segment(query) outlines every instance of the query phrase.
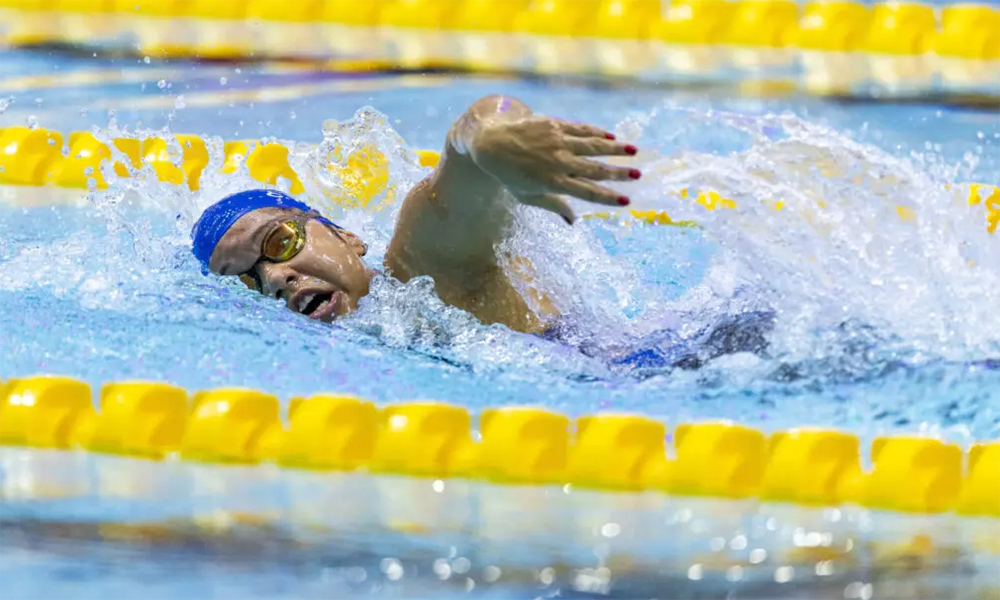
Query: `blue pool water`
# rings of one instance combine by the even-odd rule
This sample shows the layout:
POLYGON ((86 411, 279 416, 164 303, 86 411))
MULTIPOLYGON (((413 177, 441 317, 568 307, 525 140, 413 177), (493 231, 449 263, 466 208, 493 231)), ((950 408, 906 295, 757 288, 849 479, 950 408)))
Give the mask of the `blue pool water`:
MULTIPOLYGON (((769 431, 809 423, 845 428, 867 439, 881 432, 934 432, 963 444, 1000 435, 1000 237, 986 234, 982 212, 965 206, 945 184, 1000 181, 1000 122, 993 113, 912 105, 844 104, 808 99, 735 99, 682 91, 589 88, 498 79, 421 75, 386 76, 316 73, 285 65, 190 64, 6 51, 0 66, 0 127, 32 123, 64 132, 85 129, 188 133, 231 139, 271 137, 314 144, 323 140, 325 119, 354 123, 344 130, 328 125, 326 134, 348 144, 372 142, 391 158, 392 186, 400 196, 426 172, 414 165, 411 149, 438 149, 449 125, 473 99, 495 91, 516 95, 541 112, 592 122, 639 144, 644 180, 625 186, 639 208, 656 208, 701 222, 701 228, 627 226, 590 220, 569 231, 556 217, 523 210, 513 245, 540 266, 550 291, 565 308, 578 339, 572 347, 481 325, 436 301, 424 281, 403 285, 380 279, 359 313, 331 327, 311 322, 230 282, 202 276, 187 249, 186 233, 200 208, 251 180, 206 174, 197 194, 146 181, 119 181, 106 192, 0 187, 0 378, 58 372, 98 385, 109 380, 162 379, 193 389, 225 385, 252 386, 287 397, 326 391, 346 392, 380 401, 432 398, 476 408, 510 404, 540 404, 572 415, 605 410, 640 412, 675 422, 725 417, 769 431), (628 370, 608 358, 657 344, 666 329, 706 327, 728 314, 753 309, 776 311, 768 355, 730 354, 696 369, 628 370), (738 202, 737 210, 708 213, 667 193, 685 187, 715 189, 738 202), (897 204, 916 214, 916 223, 899 220, 897 204), (789 206, 780 212, 765 207, 779 197, 789 206)), ((2 579, 18 597, 59 596, 87 588, 86 597, 134 594, 145 580, 163 580, 166 597, 186 596, 208 585, 218 597, 321 597, 332 592, 289 564, 261 574, 258 563, 213 564, 196 556, 123 558, 112 548, 45 545, 19 529, 2 553, 2 579)), ((376 266, 392 231, 394 210, 350 211, 321 202, 325 210, 369 241, 376 266)), ((300 173, 319 162, 317 149, 303 145, 292 158, 300 173)), ((316 198, 332 184, 315 178, 304 182, 316 198)), ((446 591, 417 589, 408 594, 438 597, 446 591)))

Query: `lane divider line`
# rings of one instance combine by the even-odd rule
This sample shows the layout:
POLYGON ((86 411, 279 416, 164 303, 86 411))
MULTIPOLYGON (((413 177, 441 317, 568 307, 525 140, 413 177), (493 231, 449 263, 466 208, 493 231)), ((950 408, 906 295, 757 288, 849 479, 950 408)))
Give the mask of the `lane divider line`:
MULTIPOLYGON (((89 132, 73 132, 64 138, 61 133, 44 129, 16 126, 0 129, 0 185, 53 186, 82 189, 108 189, 101 167, 104 162, 120 157, 114 164, 114 175, 122 178, 140 176, 143 166, 150 166, 159 181, 177 185, 185 185, 193 191, 199 189, 200 176, 210 161, 207 141, 199 135, 178 134, 167 138, 117 138, 110 140, 115 150, 89 132), (172 149, 170 142, 175 142, 181 150, 172 149)), ((366 146, 350 151, 339 163, 328 165, 332 175, 336 175, 343 188, 342 194, 329 198, 336 204, 349 208, 377 209, 396 197, 386 194, 381 203, 375 202, 390 186, 389 162, 384 153, 373 147, 366 146)), ((287 147, 277 142, 262 143, 254 140, 232 140, 224 143, 223 173, 235 173, 241 163, 245 163, 251 177, 264 184, 276 185, 280 178, 289 180, 291 194, 302 194, 306 190, 300 178, 289 163, 287 147)), ((961 184, 954 192, 966 199, 968 206, 983 205, 987 230, 994 234, 1000 224, 1000 187, 984 184, 961 184)), ((694 221, 674 221, 666 211, 634 209, 620 212, 598 212, 586 214, 584 218, 611 221, 636 222, 651 225, 698 226, 694 221)), ((708 211, 734 209, 737 202, 712 190, 694 190, 683 189, 672 194, 681 200, 693 202, 708 211)), ((415 160, 423 167, 434 167, 440 158, 438 152, 418 149, 415 160)), ((913 210, 900 205, 896 210, 901 221, 914 221, 913 210)), ((785 204, 777 200, 772 207, 780 211, 785 204)))
POLYGON ((851 433, 823 428, 797 428, 768 435, 753 428, 727 421, 682 423, 672 427, 643 415, 595 414, 575 419, 538 407, 501 407, 482 410, 476 422, 464 407, 436 402, 405 402, 378 406, 364 399, 333 393, 291 399, 283 415, 278 397, 262 391, 238 388, 210 389, 191 394, 176 386, 157 382, 112 382, 102 386, 95 411, 89 384, 66 376, 35 376, 0 383, 0 445, 48 449, 80 449, 150 460, 174 460, 229 464, 273 463, 284 468, 345 472, 359 470, 400 476, 480 480, 500 484, 553 484, 619 492, 657 492, 672 495, 739 499, 752 498, 812 506, 852 505, 904 513, 1000 517, 1000 441, 977 443, 966 454, 956 444, 930 437, 896 435, 876 437, 869 450, 871 469, 862 470, 860 440, 851 433))

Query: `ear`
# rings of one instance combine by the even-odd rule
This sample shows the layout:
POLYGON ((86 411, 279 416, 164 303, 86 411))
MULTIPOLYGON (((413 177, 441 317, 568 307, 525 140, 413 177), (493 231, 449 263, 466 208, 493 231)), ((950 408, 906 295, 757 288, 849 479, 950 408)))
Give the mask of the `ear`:
POLYGON ((367 253, 368 247, 357 235, 350 231, 345 229, 338 229, 337 232, 347 245, 360 256, 363 256, 367 253))

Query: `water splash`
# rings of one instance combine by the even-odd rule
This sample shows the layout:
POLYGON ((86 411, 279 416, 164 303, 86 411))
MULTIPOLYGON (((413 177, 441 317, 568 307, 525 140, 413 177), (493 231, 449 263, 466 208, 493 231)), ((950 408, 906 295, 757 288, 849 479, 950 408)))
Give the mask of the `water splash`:
MULTIPOLYGON (((747 293, 777 312, 777 329, 772 337, 772 353, 791 363, 850 354, 862 346, 881 354, 912 359, 975 360, 1000 354, 1000 260, 1000 238, 987 234, 982 207, 969 207, 962 190, 947 189, 962 166, 894 156, 836 131, 789 115, 749 116, 714 113, 686 113, 687 117, 705 125, 703 132, 719 128, 724 136, 738 130, 752 140, 746 150, 727 155, 683 151, 651 161, 644 169, 656 173, 656 189, 645 188, 643 200, 667 210, 677 219, 696 219, 720 250, 704 283, 689 294, 688 307, 714 303, 747 293), (667 192, 684 189, 713 189, 736 203, 735 209, 710 211, 667 192)), ((678 118, 676 113, 665 112, 662 118, 678 118)))
MULTIPOLYGON (((470 315, 441 304, 428 281, 417 279, 405 285, 379 277, 359 312, 337 326, 393 347, 424 354, 484 373, 522 371, 529 378, 545 373, 571 377, 609 378, 617 372, 606 360, 668 331, 693 336, 726 315, 756 310, 773 311, 777 317, 765 357, 732 356, 717 359, 694 375, 701 386, 748 385, 761 381, 877 377, 912 364, 937 361, 981 361, 1000 355, 1000 285, 999 237, 986 234, 981 215, 945 187, 962 168, 928 158, 896 157, 825 127, 786 115, 753 116, 657 109, 622 124, 623 134, 633 139, 673 118, 701 132, 703 144, 713 138, 747 140, 744 150, 729 154, 683 150, 645 160, 643 185, 632 196, 644 204, 668 210, 675 219, 696 219, 703 229, 684 233, 716 248, 704 277, 679 297, 671 279, 683 279, 691 261, 670 250, 672 229, 637 231, 598 223, 569 229, 555 217, 530 208, 518 209, 514 236, 499 250, 505 261, 524 256, 562 316, 567 346, 476 323, 470 315), (710 211, 673 193, 685 189, 712 189, 735 202, 735 209, 710 211), (667 276, 647 277, 666 262, 667 276), (642 251, 628 253, 624 247, 635 242, 642 251)), ((110 189, 88 191, 86 199, 104 223, 48 245, 7 244, 3 290, 47 289, 82 306, 158 316, 168 309, 179 319, 207 320, 263 332, 278 321, 313 336, 324 331, 232 282, 201 276, 188 250, 190 226, 204 208, 223 195, 260 185, 238 161, 234 173, 224 173, 224 141, 208 138, 209 161, 197 191, 162 182, 148 164, 121 179, 107 162, 102 171, 110 189)), ((311 201, 328 216, 360 234, 370 244, 369 264, 380 266, 402 197, 426 173, 383 114, 366 108, 344 123, 327 122, 320 145, 281 142, 290 149, 289 159, 311 201), (385 186, 361 205, 355 182, 337 167, 353 156, 376 151, 384 157, 385 186)), ((184 151, 168 130, 128 130, 114 121, 94 134, 110 146, 111 137, 165 138, 170 158, 179 164, 184 151)), ((667 369, 675 385, 686 376, 667 369)), ((290 189, 292 182, 280 179, 276 187, 290 189)))

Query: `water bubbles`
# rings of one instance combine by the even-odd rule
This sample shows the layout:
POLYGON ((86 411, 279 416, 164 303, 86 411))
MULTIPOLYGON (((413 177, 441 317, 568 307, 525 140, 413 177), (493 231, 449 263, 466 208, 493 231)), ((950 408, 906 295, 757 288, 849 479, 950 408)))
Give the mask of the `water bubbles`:
POLYGON ((834 564, 832 560, 823 560, 817 562, 815 568, 815 572, 817 576, 829 576, 833 574, 834 570, 834 564))
POLYGON ((873 587, 871 583, 857 582, 853 582, 845 587, 844 594, 845 600, 870 600, 873 596, 873 587))
POLYGON ((380 569, 390 581, 396 581, 401 580, 405 572, 401 563, 396 558, 384 558, 380 563, 380 569))
POLYGON ((688 568, 687 575, 688 579, 695 581, 701 580, 704 573, 704 569, 702 564, 693 564, 688 568))
POLYGON ((289 112, 289 118, 293 120, 297 119, 297 115, 295 111, 294 110, 289 112))
POLYGON ((168 83, 165 79, 161 79, 157 81, 157 87, 160 89, 164 89, 167 87, 168 83))
POLYGON ((488 583, 495 583, 501 578, 502 574, 502 570, 496 566, 491 565, 484 568, 483 573, 483 580, 488 583))
POLYGON ((445 580, 451 577, 452 570, 448 560, 443 558, 439 558, 434 561, 432 568, 433 571, 440 580, 445 580))
POLYGON ((179 95, 175 98, 174 105, 174 109, 179 110, 186 108, 186 103, 183 95, 179 95))
POLYGON ((457 574, 463 574, 468 573, 471 568, 471 563, 468 558, 462 557, 458 557, 452 561, 451 567, 453 572, 457 574))
POLYGON ((144 56, 143 59, 142 59, 145 64, 150 64, 151 62, 151 60, 149 56, 144 56))
POLYGON ((794 578, 794 567, 786 565, 776 568, 774 574, 774 581, 778 583, 786 583, 790 581, 794 578))
POLYGON ((600 567, 596 568, 584 568, 579 570, 573 579, 573 586, 577 591, 598 594, 607 594, 610 588, 611 572, 609 568, 605 567, 600 567))
POLYGON ((219 82, 220 86, 223 86, 227 85, 228 80, 227 77, 223 76, 222 76, 219 78, 219 82))
MULTIPOLYGON (((365 568, 358 566, 354 566, 346 569, 344 576, 347 581, 351 583, 358 584, 362 583, 367 580, 367 572, 365 568)), ((325 572, 328 569, 324 569, 325 572)))
POLYGON ((601 535, 606 538, 615 538, 620 534, 622 530, 621 526, 618 523, 610 522, 602 525, 601 528, 601 535))
POLYGON ((34 115, 29 115, 26 119, 26 126, 30 129, 37 129, 39 126, 38 118, 34 115))

